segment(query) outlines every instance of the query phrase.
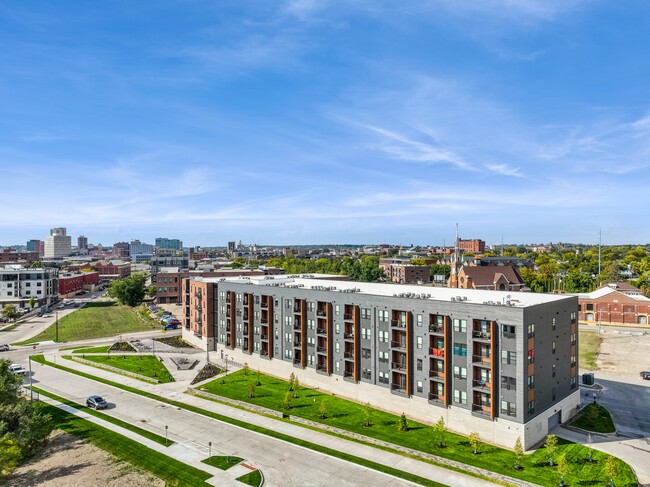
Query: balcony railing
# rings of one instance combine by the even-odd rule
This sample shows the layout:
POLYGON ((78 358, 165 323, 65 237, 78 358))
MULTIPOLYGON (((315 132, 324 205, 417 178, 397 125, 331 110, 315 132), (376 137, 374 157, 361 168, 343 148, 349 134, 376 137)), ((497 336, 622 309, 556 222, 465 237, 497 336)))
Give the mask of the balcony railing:
POLYGON ((353 314, 351 313, 344 313, 344 321, 353 320, 353 314))
POLYGON ((398 383, 392 383, 391 386, 391 392, 406 395, 406 388, 404 384, 398 383))
POLYGON ((380 363, 388 363, 389 361, 389 359, 387 358, 379 358, 378 361, 380 363))
POLYGON ((319 371, 323 372, 327 372, 327 368, 325 364, 319 364, 316 366, 316 370, 319 371))
POLYGON ((391 347, 394 348, 405 349, 406 347, 406 342, 404 341, 391 341, 391 347))
POLYGON ((437 377, 444 378, 445 374, 445 372, 441 370, 430 370, 429 373, 429 377, 437 377))
POLYGON ((317 310, 316 314, 317 314, 318 317, 326 317, 326 312, 323 310, 317 310))
POLYGON ((478 330, 474 330, 472 333, 473 338, 477 339, 490 340, 491 337, 491 333, 489 332, 478 330))
POLYGON ((344 378, 352 378, 354 377, 354 373, 353 371, 345 370, 344 373, 344 378))
POLYGON ((318 329, 317 330, 317 334, 321 335, 325 335, 326 333, 326 329, 320 328, 318 329))
POLYGON ((444 404, 444 395, 436 394, 438 393, 429 393, 428 396, 428 400, 431 402, 440 404, 444 404))
POLYGON ((299 323, 294 323, 293 328, 295 330, 301 330, 301 324, 299 323))
POLYGON ((344 339, 353 339, 354 337, 354 333, 344 333, 344 339))
POLYGON ((317 352, 322 353, 326 353, 326 347, 324 346, 317 346, 317 352))
POLYGON ((489 402, 485 403, 481 404, 472 404, 472 412, 473 414, 477 414, 485 416, 491 416, 491 406, 489 402))
POLYGON ((266 350, 261 350, 260 353, 260 355, 264 356, 268 356, 268 351, 266 350))
POLYGON ((445 354, 445 353, 444 349, 432 348, 430 350, 430 354, 437 357, 441 357, 444 358, 445 354))
POLYGON ((301 364, 301 359, 300 357, 296 357, 293 359, 293 363, 294 365, 301 364))
POLYGON ((261 337, 262 340, 268 340, 268 335, 266 334, 262 334, 261 337))
POLYGON ((269 306, 267 302, 262 302, 261 304, 261 308, 262 310, 266 310, 270 307, 269 306))
POLYGON ((398 362, 392 362, 391 366, 393 370, 404 371, 406 371, 406 363, 398 362))
POLYGON ((298 348, 301 347, 301 342, 299 341, 294 341, 294 347, 298 348))
POLYGON ((345 351, 344 354, 344 358, 349 359, 347 358, 352 359, 354 357, 354 353, 350 351, 345 351))
POLYGON ((491 356, 489 354, 487 355, 473 355, 473 363, 485 364, 489 364, 491 360, 491 356))
POLYGON ((391 326, 393 327, 406 328, 406 322, 399 320, 391 320, 391 326))
POLYGON ((480 380, 473 380, 473 387, 489 390, 491 387, 491 383, 487 381, 478 379, 480 380))
POLYGON ((429 325, 429 332, 434 333, 443 334, 444 332, 444 326, 440 325, 429 325))

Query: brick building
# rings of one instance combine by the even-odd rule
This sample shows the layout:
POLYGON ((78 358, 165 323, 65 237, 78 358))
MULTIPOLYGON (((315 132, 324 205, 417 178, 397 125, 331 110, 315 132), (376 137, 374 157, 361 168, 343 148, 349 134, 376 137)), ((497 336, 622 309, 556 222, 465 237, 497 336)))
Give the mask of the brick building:
POLYGON ((489 265, 487 266, 467 266, 461 267, 458 273, 457 285, 454 284, 454 280, 450 277, 448 283, 448 287, 456 287, 466 289, 478 289, 498 291, 516 291, 527 290, 524 280, 520 273, 518 268, 512 265, 504 266, 489 265))
POLYGON ((431 282, 430 273, 430 267, 426 265, 414 265, 410 264, 410 259, 401 259, 383 258, 379 260, 379 267, 383 269, 387 279, 392 282, 406 284, 425 284, 431 282))
POLYGON ((82 290, 86 290, 90 291, 94 290, 94 286, 98 284, 100 280, 100 276, 99 272, 80 272, 78 273, 65 273, 59 274, 59 280, 58 289, 59 295, 63 297, 72 295, 82 290))
POLYGON ((476 254, 481 254, 485 252, 485 241, 478 239, 467 239, 469 240, 458 239, 458 248, 460 249, 461 253, 465 253, 470 252, 476 254))
POLYGON ((16 251, 12 248, 7 247, 2 249, 0 253, 0 263, 5 264, 15 264, 19 263, 29 265, 34 262, 38 261, 40 257, 38 251, 28 251, 24 252, 16 251))
POLYGON ((610 283, 590 293, 582 293, 577 295, 579 299, 579 320, 590 323, 625 324, 636 324, 645 325, 649 324, 650 310, 650 299, 643 295, 639 289, 626 283, 610 283))

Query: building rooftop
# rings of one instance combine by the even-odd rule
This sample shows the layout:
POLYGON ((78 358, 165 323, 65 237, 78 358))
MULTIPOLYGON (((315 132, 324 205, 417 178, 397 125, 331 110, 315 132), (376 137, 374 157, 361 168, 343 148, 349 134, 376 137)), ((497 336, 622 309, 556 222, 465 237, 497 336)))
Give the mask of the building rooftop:
POLYGON ((369 283, 334 280, 328 280, 327 277, 335 278, 339 276, 330 276, 322 274, 310 274, 308 275, 291 275, 211 278, 195 278, 204 282, 226 282, 267 286, 277 286, 354 293, 381 296, 399 297, 440 301, 461 301, 474 304, 486 304, 507 305, 515 307, 524 307, 564 300, 572 297, 568 295, 529 293, 510 293, 506 291, 494 291, 435 287, 386 283, 369 283))

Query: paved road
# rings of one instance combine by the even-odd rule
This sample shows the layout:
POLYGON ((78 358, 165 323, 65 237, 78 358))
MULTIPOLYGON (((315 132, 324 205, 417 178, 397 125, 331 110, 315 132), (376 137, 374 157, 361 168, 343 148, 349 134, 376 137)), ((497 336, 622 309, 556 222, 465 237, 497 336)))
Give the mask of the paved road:
MULTIPOLYGON (((287 486, 294 485, 413 485, 357 465, 224 423, 152 400, 45 366, 34 364, 34 377, 37 386, 73 400, 84 400, 89 393, 103 395, 118 406, 108 411, 123 420, 160 432, 167 425, 175 440, 206 448, 209 441, 213 441, 213 451, 240 456, 250 460, 263 470, 269 485, 287 486)), ((281 421, 184 394, 186 383, 175 383, 156 385, 143 384, 132 379, 122 378, 120 381, 157 394, 223 414, 250 423, 255 424, 340 451, 345 452, 437 481, 450 486, 468 487, 491 486, 493 483, 402 456, 304 428, 281 421)), ((66 360, 67 365, 115 380, 115 375, 66 360)))

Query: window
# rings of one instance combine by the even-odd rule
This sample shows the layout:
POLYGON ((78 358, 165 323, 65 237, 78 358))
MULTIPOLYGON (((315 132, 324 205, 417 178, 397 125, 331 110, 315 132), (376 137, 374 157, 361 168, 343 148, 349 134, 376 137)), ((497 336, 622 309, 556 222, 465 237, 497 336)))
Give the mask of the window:
POLYGON ((552 354, 555 354, 556 352, 556 341, 552 341, 552 354))
POLYGON ((378 381, 381 383, 385 383, 386 385, 389 381, 388 373, 386 372, 381 372, 381 370, 378 374, 378 381))
POLYGON ((516 378, 514 377, 502 376, 501 379, 501 385, 502 389, 511 390, 516 390, 516 378))
POLYGON ((467 393, 466 391, 454 390, 454 402, 460 404, 467 404, 467 393))
POLYGON ((530 390, 534 389, 535 385, 535 377, 533 373, 532 375, 528 376, 527 380, 527 384, 528 390, 530 390))
POLYGON ((501 401, 501 413, 505 414, 509 416, 516 416, 516 407, 515 403, 505 402, 507 401, 501 401))
POLYGON ((255 352, 259 352, 259 342, 254 342, 254 350, 255 352))
POLYGON ((285 325, 287 326, 291 326, 292 322, 292 317, 290 316, 285 316, 285 325))
POLYGON ((337 361, 335 363, 335 370, 336 372, 340 372, 340 363, 341 362, 337 361))
POLYGON ((504 338, 515 338, 515 326, 513 325, 509 325, 503 324, 502 327, 502 334, 504 338))
POLYGON ((571 377, 571 389, 573 389, 577 387, 577 380, 576 376, 572 376, 574 377, 571 377))
POLYGON ((311 355, 308 355, 308 365, 315 365, 315 356, 313 354, 309 354, 311 355))
POLYGON ((576 365, 576 357, 575 355, 571 355, 570 359, 570 363, 571 367, 575 367, 576 365))
POLYGON ((417 314, 416 317, 416 326, 421 327, 423 323, 423 315, 421 314, 417 314))
POLYGON ((308 301, 307 306, 308 311, 312 311, 313 312, 315 308, 315 303, 313 302, 309 302, 308 301))
POLYGON ((292 306, 292 302, 291 300, 287 300, 286 302, 285 300, 285 305, 287 309, 290 309, 292 306))
POLYGON ((529 401, 527 405, 527 409, 528 415, 530 415, 534 414, 535 410, 535 401, 533 400, 534 401, 529 401))
POLYGON ((552 318, 552 330, 556 330, 556 318, 552 318))
POLYGON ((592 304, 586 304, 586 310, 589 311, 593 311, 594 309, 594 305, 592 304))
POLYGON ((422 349, 423 345, 423 340, 421 336, 418 336, 416 339, 416 346, 418 349, 422 349))
POLYGON ((576 343, 576 334, 574 333, 573 332, 570 336, 570 342, 572 345, 576 343))
POLYGON ((467 320, 455 319, 453 321, 453 325, 454 331, 464 333, 466 333, 467 329, 467 320))
POLYGON ((312 346, 312 348, 315 344, 315 337, 307 337, 307 340, 308 346, 312 346))
POLYGON ((418 371, 422 371, 423 369, 423 363, 422 359, 417 359, 416 362, 416 367, 418 371))
POLYGON ((378 333, 380 343, 381 342, 388 342, 389 335, 388 331, 381 331, 381 329, 378 333))
POLYGON ((313 319, 307 319, 307 328, 312 330, 315 329, 315 320, 313 319))
POLYGON ((372 379, 372 372, 370 368, 365 368, 363 369, 362 370, 362 378, 370 380, 372 379))
POLYGON ((241 293, 237 293, 236 296, 236 300, 237 302, 241 302, 242 300, 242 295, 241 293))
POLYGON ((454 343, 454 355, 461 356, 467 356, 467 348, 466 344, 460 344, 456 343, 455 345, 454 343))
POLYGON ((370 309, 366 308, 362 308, 361 311, 361 318, 364 319, 369 319, 371 318, 370 309))
POLYGON ((556 366, 554 363, 552 366, 552 377, 556 377, 556 366))
POLYGON ((340 325, 339 323, 335 323, 335 334, 340 334, 340 325))
POLYGON ((378 310, 378 320, 381 321, 388 321, 388 311, 386 310, 378 310))
POLYGON ((454 366, 454 377, 460 379, 466 379, 467 377, 467 371, 466 367, 454 366))
POLYGON ((528 337, 529 339, 534 337, 535 331, 535 325, 533 324, 529 324, 527 328, 528 330, 528 337))
POLYGON ((535 351, 536 350, 532 349, 527 352, 527 362, 529 365, 534 363, 535 359, 535 351))
POLYGON ((508 364, 512 365, 516 364, 516 352, 512 351, 508 351, 502 350, 501 354, 502 360, 501 360, 503 364, 508 364))
POLYGON ((389 359, 389 352, 387 351, 379 351, 378 354, 379 358, 379 362, 384 363, 388 363, 389 359))
POLYGON ((293 337, 293 334, 289 332, 285 333, 285 341, 287 342, 291 342, 293 337))
POLYGON ((341 343, 337 342, 335 344, 335 352, 338 353, 340 352, 340 344, 341 343))
POLYGON ((416 386, 417 392, 422 393, 423 391, 423 382, 418 380, 416 386))
POLYGON ((335 314, 338 315, 340 314, 340 305, 336 304, 338 305, 335 305, 335 314))
POLYGON ((371 350, 367 348, 362 348, 361 350, 361 354, 362 358, 366 359, 370 359, 371 357, 371 350))
POLYGON ((371 339, 372 337, 370 328, 363 328, 361 329, 362 335, 362 339, 371 339))

